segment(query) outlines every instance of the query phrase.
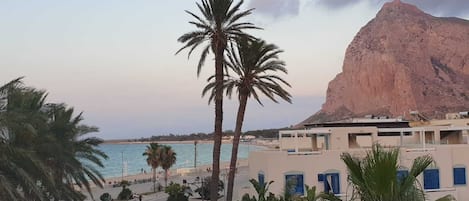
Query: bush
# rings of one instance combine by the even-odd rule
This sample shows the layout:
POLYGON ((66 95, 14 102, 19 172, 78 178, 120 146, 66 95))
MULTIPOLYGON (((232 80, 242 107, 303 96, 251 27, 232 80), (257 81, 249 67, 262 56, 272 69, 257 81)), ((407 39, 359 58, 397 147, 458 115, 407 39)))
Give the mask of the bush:
POLYGON ((108 193, 104 193, 100 196, 100 200, 103 201, 111 201, 112 199, 111 195, 108 193))
POLYGON ((123 187, 123 188, 121 192, 119 194, 117 198, 117 199, 122 200, 127 200, 131 199, 132 195, 132 191, 124 186, 123 187))
POLYGON ((167 187, 166 187, 165 191, 169 196, 167 200, 168 201, 188 201, 189 196, 191 195, 190 190, 188 187, 175 183, 171 182, 169 186, 167 187))
MULTIPOLYGON (((210 177, 206 177, 203 179, 201 187, 198 188, 194 191, 196 192, 200 195, 202 199, 207 199, 207 201, 210 197, 210 191, 211 177, 209 176, 210 177)), ((218 188, 218 192, 223 191, 224 189, 224 185, 223 181, 219 180, 218 188)))

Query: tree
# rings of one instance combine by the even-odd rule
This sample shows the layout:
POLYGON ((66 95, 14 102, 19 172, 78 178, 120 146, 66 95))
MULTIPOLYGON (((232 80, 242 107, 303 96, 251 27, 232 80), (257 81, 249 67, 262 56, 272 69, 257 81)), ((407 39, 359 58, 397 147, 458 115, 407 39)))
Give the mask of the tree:
POLYGON ((156 190, 156 170, 160 165, 161 151, 160 147, 162 146, 157 143, 150 143, 150 145, 147 145, 147 147, 145 151, 142 155, 144 156, 148 156, 146 160, 148 165, 152 167, 153 179, 153 187, 154 193, 156 190))
MULTIPOLYGON (((224 83, 224 88, 227 94, 230 98, 234 90, 238 93, 239 106, 237 116, 232 149, 232 154, 230 164, 230 168, 228 180, 227 201, 232 200, 234 182, 239 144, 248 98, 253 97, 258 103, 262 105, 262 103, 259 96, 262 94, 277 103, 276 96, 290 103, 291 103, 291 95, 281 86, 284 85, 290 87, 290 84, 274 73, 281 72, 287 74, 287 70, 284 62, 279 59, 278 55, 283 51, 273 44, 268 44, 264 41, 259 39, 252 39, 245 37, 237 39, 237 48, 231 46, 228 56, 226 65, 234 72, 234 76, 228 76, 228 78, 224 83)), ((210 82, 203 90, 203 95, 210 91, 212 99, 216 87, 214 82, 210 82)))
POLYGON ((53 176, 56 184, 64 184, 57 187, 60 192, 59 196, 54 196, 56 200, 61 200, 65 199, 76 200, 85 199, 84 195, 79 192, 74 190, 74 185, 86 189, 93 199, 90 186, 92 183, 102 188, 105 181, 101 173, 89 164, 93 164, 99 167, 104 167, 100 159, 108 159, 106 154, 97 148, 104 140, 94 137, 84 137, 89 133, 98 131, 98 128, 82 124, 83 117, 81 112, 74 117, 74 108, 69 108, 64 104, 47 104, 42 110, 48 114, 48 130, 41 135, 36 144, 36 149, 40 157, 47 162, 47 166, 54 172, 53 176))
POLYGON ((252 10, 240 11, 240 8, 243 3, 242 0, 237 4, 233 4, 233 0, 201 0, 201 3, 196 4, 203 17, 198 16, 192 12, 186 11, 195 20, 188 22, 197 28, 197 30, 189 32, 178 38, 178 41, 185 44, 182 48, 178 50, 176 54, 185 49, 190 49, 187 56, 190 56, 194 49, 203 44, 207 43, 202 51, 197 68, 197 75, 199 75, 202 67, 209 52, 213 52, 215 59, 215 80, 217 91, 215 97, 215 112, 214 135, 213 162, 212 171, 211 201, 217 201, 216 188, 216 184, 219 179, 219 167, 220 153, 222 134, 223 110, 223 90, 222 92, 224 70, 223 67, 224 54, 228 44, 234 41, 234 39, 243 36, 248 36, 242 31, 248 29, 258 29, 252 23, 244 22, 239 22, 242 18, 250 14, 252 10))
POLYGON ((160 164, 163 169, 164 169, 165 173, 165 178, 164 176, 165 182, 165 188, 167 185, 167 181, 168 171, 172 165, 174 165, 176 161, 176 153, 172 150, 171 146, 165 145, 164 145, 160 147, 160 164))
POLYGON ((418 157, 414 160, 409 172, 408 176, 398 177, 397 174, 400 167, 398 166, 399 148, 394 148, 386 149, 377 144, 373 145, 372 150, 367 152, 366 156, 362 158, 353 157, 350 153, 343 153, 341 157, 348 169, 349 177, 349 181, 353 188, 354 193, 353 196, 357 197, 364 201, 372 201, 376 200, 385 201, 425 201, 425 194, 417 180, 417 176, 421 174, 433 161, 433 160, 429 155, 418 157))
POLYGON ((81 113, 73 118, 73 108, 68 108, 63 104, 46 104, 47 92, 29 87, 22 86, 20 78, 0 88, 0 161, 0 197, 10 200, 82 200, 86 197, 79 191, 75 190, 74 185, 84 188, 90 192, 90 181, 102 187, 103 177, 90 164, 101 166, 100 158, 106 158, 107 155, 95 148, 103 141, 97 138, 85 138, 86 133, 97 131, 96 127, 89 127, 80 123, 83 119, 81 113), (89 163, 81 163, 85 160, 89 163))

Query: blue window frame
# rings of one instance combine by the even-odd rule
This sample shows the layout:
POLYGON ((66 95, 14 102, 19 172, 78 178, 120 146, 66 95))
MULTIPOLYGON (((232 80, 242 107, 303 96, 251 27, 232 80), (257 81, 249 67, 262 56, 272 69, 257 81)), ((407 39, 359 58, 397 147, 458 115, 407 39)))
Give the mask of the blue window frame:
POLYGON ((439 170, 437 169, 428 169, 424 170, 423 180, 424 184, 424 189, 438 189, 440 188, 439 175, 439 170))
POLYGON ((295 195, 304 195, 304 183, 303 174, 287 174, 289 175, 285 175, 286 187, 286 188, 290 194, 295 195))
MULTIPOLYGON (((326 192, 326 193, 331 191, 335 194, 340 194, 340 178, 339 173, 327 173, 322 176, 323 178, 322 177, 324 184, 324 192, 326 192)), ((319 179, 319 176, 318 177, 319 179)))
POLYGON ((406 177, 409 176, 409 171, 407 170, 398 170, 397 172, 397 176, 396 174, 397 179, 399 182, 403 182, 406 177))
POLYGON ((259 173, 258 176, 258 181, 260 185, 264 185, 265 181, 265 177, 263 173, 259 173))
POLYGON ((464 167, 457 167, 453 168, 453 177, 454 185, 465 185, 466 183, 466 168, 464 167))

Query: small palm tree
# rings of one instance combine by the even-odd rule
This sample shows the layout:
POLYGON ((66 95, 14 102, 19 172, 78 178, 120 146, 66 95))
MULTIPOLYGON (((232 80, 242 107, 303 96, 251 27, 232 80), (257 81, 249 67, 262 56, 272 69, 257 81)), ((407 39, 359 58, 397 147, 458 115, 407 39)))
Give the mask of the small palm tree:
POLYGON ((157 143, 150 143, 150 145, 147 145, 145 152, 141 155, 146 156, 147 156, 147 159, 146 160, 148 165, 151 166, 153 175, 153 187, 154 193, 156 190, 156 170, 160 165, 161 151, 160 147, 162 146, 157 143))
POLYGON ((354 195, 364 201, 372 201, 376 200, 385 201, 425 201, 425 194, 417 180, 417 176, 421 174, 433 161, 433 160, 429 155, 418 157, 414 160, 408 176, 401 179, 397 177, 397 172, 399 168, 398 162, 399 152, 399 148, 391 148, 387 150, 376 143, 367 154, 365 158, 357 158, 348 153, 343 153, 341 157, 348 169, 350 183, 353 187, 354 195))
MULTIPOLYGON (((278 55, 283 51, 273 44, 268 44, 262 40, 243 37, 238 39, 236 48, 232 46, 229 52, 226 65, 234 72, 234 77, 229 75, 223 86, 227 94, 230 98, 235 89, 238 94, 239 106, 238 110, 234 135, 229 175, 228 179, 227 198, 228 201, 232 200, 235 173, 239 143, 241 133, 247 104, 248 98, 253 97, 258 103, 262 105, 262 103, 259 96, 263 94, 270 99, 277 103, 276 96, 290 103, 291 103, 291 95, 281 85, 291 86, 288 83, 276 74, 278 72, 287 73, 284 62, 279 59, 278 55)), ((214 82, 210 82, 203 90, 203 95, 210 91, 211 93, 209 100, 213 99, 216 87, 214 82)))
POLYGON ((342 201, 332 193, 324 193, 324 192, 317 194, 316 191, 316 186, 311 187, 311 188, 307 185, 305 185, 306 189, 306 197, 305 197, 299 200, 306 201, 321 201, 325 200, 332 201, 342 201))
POLYGON ((217 183, 219 179, 219 165, 222 136, 223 108, 223 93, 222 91, 224 70, 223 67, 224 54, 228 44, 232 42, 237 38, 241 36, 249 36, 242 31, 249 29, 257 29, 253 24, 246 22, 240 22, 243 18, 251 13, 252 9, 244 11, 239 10, 244 1, 242 0, 235 4, 233 0, 201 0, 201 3, 196 3, 202 17, 198 16, 192 12, 185 11, 195 19, 189 23, 195 26, 197 30, 189 32, 178 38, 178 41, 185 44, 182 48, 178 50, 176 54, 185 49, 189 48, 188 57, 198 47, 203 44, 205 45, 202 51, 197 68, 197 74, 199 75, 202 67, 209 52, 213 52, 215 59, 215 78, 216 88, 221 89, 216 92, 215 99, 215 114, 213 160, 211 190, 211 201, 217 201, 217 183))
POLYGON ((163 169, 164 169, 165 173, 165 178, 164 176, 165 182, 165 188, 167 185, 167 181, 168 171, 171 167, 173 165, 176 163, 176 153, 172 150, 171 146, 165 145, 164 145, 160 147, 160 164, 163 169))

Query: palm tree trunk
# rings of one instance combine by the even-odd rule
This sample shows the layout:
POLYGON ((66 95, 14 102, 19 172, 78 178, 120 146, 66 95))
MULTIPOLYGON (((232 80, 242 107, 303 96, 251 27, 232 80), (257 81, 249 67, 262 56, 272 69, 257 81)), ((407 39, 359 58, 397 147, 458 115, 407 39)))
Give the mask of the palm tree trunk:
POLYGON ((225 47, 223 42, 217 42, 216 46, 215 59, 215 80, 216 84, 215 88, 216 92, 215 97, 215 118, 214 133, 213 140, 214 138, 213 155, 212 174, 211 178, 210 195, 210 201, 218 201, 218 194, 219 172, 220 172, 219 168, 220 153, 222 137, 223 108, 223 60, 225 47))
POLYGON ((237 117, 235 130, 232 149, 232 153, 231 157, 229 173, 228 178, 227 194, 226 201, 232 201, 233 193, 233 189, 235 176, 237 159, 238 150, 241 132, 243 124, 247 102, 248 96, 244 93, 240 95, 238 112, 237 117))
POLYGON ((156 168, 152 168, 153 172, 153 189, 155 193, 156 191, 156 168))

